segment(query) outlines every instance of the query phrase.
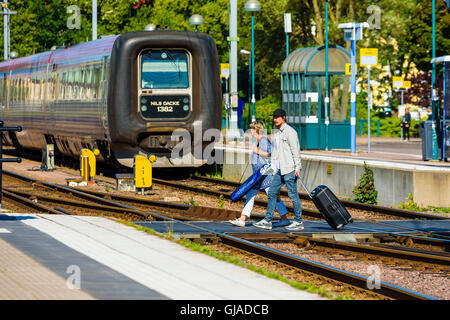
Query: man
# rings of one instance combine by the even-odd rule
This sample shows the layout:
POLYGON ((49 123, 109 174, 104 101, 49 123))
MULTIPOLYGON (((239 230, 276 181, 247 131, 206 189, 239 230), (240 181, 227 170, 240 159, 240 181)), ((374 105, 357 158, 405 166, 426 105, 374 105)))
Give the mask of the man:
POLYGON ((272 168, 274 172, 273 179, 268 194, 268 205, 266 214, 264 219, 253 224, 255 227, 272 230, 272 220, 276 203, 278 193, 282 186, 286 185, 289 195, 294 207, 294 220, 292 223, 286 218, 273 225, 275 227, 285 226, 288 231, 298 231, 304 229, 301 214, 301 204, 297 189, 297 184, 296 180, 300 173, 301 168, 300 147, 297 132, 290 126, 286 124, 286 112, 281 109, 276 109, 273 114, 274 125, 278 128, 274 138, 271 159, 272 168))
POLYGON ((403 133, 403 140, 410 140, 410 134, 409 132, 411 120, 411 115, 409 112, 409 108, 405 108, 405 114, 402 118, 401 127, 402 125, 403 133))

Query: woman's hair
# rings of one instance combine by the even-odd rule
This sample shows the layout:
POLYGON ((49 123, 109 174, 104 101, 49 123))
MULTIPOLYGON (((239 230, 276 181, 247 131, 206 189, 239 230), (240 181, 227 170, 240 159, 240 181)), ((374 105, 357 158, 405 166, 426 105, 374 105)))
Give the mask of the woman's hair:
POLYGON ((263 121, 259 120, 255 120, 257 121, 253 121, 250 125, 250 128, 255 130, 257 134, 262 134, 265 129, 265 125, 263 121))

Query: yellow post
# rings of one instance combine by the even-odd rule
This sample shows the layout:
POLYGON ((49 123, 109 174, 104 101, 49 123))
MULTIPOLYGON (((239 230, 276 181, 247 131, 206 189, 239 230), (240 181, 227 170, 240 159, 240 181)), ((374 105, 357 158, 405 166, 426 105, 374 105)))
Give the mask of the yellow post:
POLYGON ((81 167, 81 175, 83 179, 83 181, 88 182, 89 180, 89 157, 87 156, 82 156, 81 167))
POLYGON ((80 152, 81 163, 80 168, 81 172, 81 176, 82 176, 84 181, 90 181, 96 174, 96 156, 100 154, 99 150, 94 148, 94 152, 88 149, 83 148, 80 152))
POLYGON ((152 184, 152 167, 151 163, 156 161, 156 157, 154 155, 150 155, 149 158, 142 155, 134 155, 134 165, 135 187, 141 189, 151 188, 152 184))

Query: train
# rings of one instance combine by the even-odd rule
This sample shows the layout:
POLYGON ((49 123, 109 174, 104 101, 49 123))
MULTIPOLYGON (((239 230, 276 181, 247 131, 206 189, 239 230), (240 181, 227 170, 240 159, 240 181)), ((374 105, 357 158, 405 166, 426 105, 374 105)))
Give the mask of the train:
POLYGON ((206 163, 202 152, 193 153, 193 145, 200 145, 203 150, 211 142, 203 141, 203 133, 210 128, 221 129, 222 102, 219 60, 215 41, 206 34, 197 32, 166 30, 138 31, 105 37, 67 47, 58 47, 50 51, 6 61, 0 63, 0 94, 1 98, 0 117, 6 126, 22 126, 22 132, 3 133, 3 144, 25 149, 45 150, 48 144, 54 144, 55 154, 78 158, 82 148, 98 149, 100 161, 128 167, 133 167, 133 159, 136 154, 155 155, 157 159, 153 167, 196 167, 206 163), (182 138, 174 138, 173 132, 179 129, 189 132, 191 148, 178 156, 188 161, 173 161, 171 154, 182 138))

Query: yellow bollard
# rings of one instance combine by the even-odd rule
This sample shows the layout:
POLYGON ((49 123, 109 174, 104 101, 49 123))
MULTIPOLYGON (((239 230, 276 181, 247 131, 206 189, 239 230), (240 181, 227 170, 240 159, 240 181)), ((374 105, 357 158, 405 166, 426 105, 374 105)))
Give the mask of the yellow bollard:
POLYGON ((147 188, 152 188, 152 167, 151 163, 156 161, 156 157, 154 155, 150 155, 149 158, 142 155, 134 155, 134 166, 135 186, 137 189, 141 189, 143 195, 143 190, 147 188))
POLYGON ((92 151, 88 149, 83 148, 80 152, 80 167, 81 175, 83 178, 83 180, 87 182, 92 180, 91 179, 96 176, 96 158, 100 153, 98 149, 94 149, 94 151, 92 151))
POLYGON ((89 157, 87 156, 83 156, 82 158, 81 175, 83 179, 83 181, 87 182, 90 180, 89 173, 89 157))

